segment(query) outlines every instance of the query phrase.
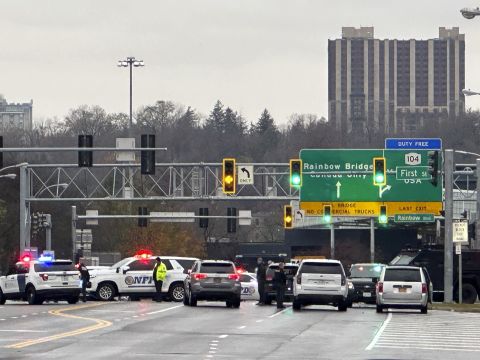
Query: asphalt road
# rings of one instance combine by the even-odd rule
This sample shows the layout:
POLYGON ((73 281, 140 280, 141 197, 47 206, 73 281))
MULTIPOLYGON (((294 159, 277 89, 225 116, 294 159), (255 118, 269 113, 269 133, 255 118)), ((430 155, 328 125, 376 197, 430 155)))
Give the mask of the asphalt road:
POLYGON ((194 359, 368 359, 450 359, 460 357, 464 360, 480 358, 480 314, 463 314, 431 310, 426 316, 416 312, 395 311, 378 315, 373 307, 355 307, 343 313, 327 306, 312 306, 295 313, 290 307, 280 312, 269 306, 258 307, 251 302, 243 302, 240 309, 227 308, 221 303, 200 302, 197 308, 185 307, 181 304, 168 302, 158 304, 147 300, 138 302, 121 301, 108 303, 96 302, 74 305, 63 303, 32 306, 21 303, 9 302, 0 308, 0 359, 20 359, 24 358, 47 359, 136 359, 148 358, 189 360, 194 359))

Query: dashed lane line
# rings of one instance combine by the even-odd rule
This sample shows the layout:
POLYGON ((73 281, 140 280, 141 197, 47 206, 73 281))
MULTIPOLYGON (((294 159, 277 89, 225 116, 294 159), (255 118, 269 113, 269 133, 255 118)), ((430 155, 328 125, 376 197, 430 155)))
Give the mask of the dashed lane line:
POLYGON ((177 308, 184 307, 184 305, 179 305, 171 307, 164 309, 160 310, 147 313, 145 314, 150 315, 151 315, 159 313, 161 313, 172 310, 177 308))
POLYGON ((56 310, 52 310, 47 313, 54 315, 73 319, 82 320, 92 321, 96 324, 84 327, 71 331, 45 337, 24 341, 6 346, 4 348, 19 349, 43 343, 83 334, 98 330, 113 325, 110 321, 67 314, 64 312, 78 310, 98 306, 105 304, 91 304, 87 305, 83 305, 71 307, 64 308, 56 310))

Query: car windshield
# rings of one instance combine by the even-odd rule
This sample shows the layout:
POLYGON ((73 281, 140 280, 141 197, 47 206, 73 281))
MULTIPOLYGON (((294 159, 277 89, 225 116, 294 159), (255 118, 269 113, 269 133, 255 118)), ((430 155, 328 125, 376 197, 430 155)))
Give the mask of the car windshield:
POLYGON ((383 267, 380 265, 375 265, 377 264, 373 265, 353 265, 350 270, 351 274, 351 278, 379 278, 383 267))
POLYGON ((421 282, 421 275, 419 269, 406 269, 400 268, 396 269, 394 268, 390 268, 385 271, 384 281, 408 282, 421 282))
MULTIPOLYGON (((284 270, 286 276, 295 276, 296 272, 297 274, 298 266, 292 265, 291 265, 285 265, 284 270)), ((270 265, 268 270, 271 272, 275 272, 274 271, 279 269, 279 266, 277 265, 270 265)))
POLYGON ((112 269, 120 268, 121 267, 127 263, 131 260, 130 258, 126 258, 124 259, 123 259, 111 266, 112 269))
POLYGON ((313 274, 338 274, 342 275, 343 273, 341 265, 337 263, 331 263, 323 262, 325 263, 315 262, 307 262, 302 264, 301 271, 302 273, 313 274))
POLYGON ((232 264, 226 263, 202 263, 201 265, 200 272, 203 273, 234 273, 234 267, 232 264))
POLYGON ((44 262, 46 263, 42 263, 34 264, 34 268, 35 272, 43 272, 74 271, 78 271, 75 267, 72 262, 44 262))

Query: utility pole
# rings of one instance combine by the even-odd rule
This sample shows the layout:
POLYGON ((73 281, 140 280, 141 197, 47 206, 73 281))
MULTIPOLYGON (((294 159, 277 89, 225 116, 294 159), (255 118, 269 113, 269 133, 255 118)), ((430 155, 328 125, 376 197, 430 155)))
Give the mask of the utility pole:
POLYGON ((445 151, 444 169, 445 173, 445 227, 444 250, 444 303, 453 303, 453 226, 453 180, 454 158, 454 151, 450 149, 445 151))

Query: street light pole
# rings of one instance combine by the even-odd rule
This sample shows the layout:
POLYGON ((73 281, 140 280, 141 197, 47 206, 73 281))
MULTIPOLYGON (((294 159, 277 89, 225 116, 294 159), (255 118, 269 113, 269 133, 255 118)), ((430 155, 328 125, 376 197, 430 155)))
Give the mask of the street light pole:
POLYGON ((133 84, 132 86, 133 80, 133 73, 132 68, 135 67, 141 67, 145 66, 143 60, 136 60, 135 57, 128 57, 124 60, 119 60, 117 64, 118 67, 129 67, 130 82, 129 86, 130 92, 130 103, 129 130, 129 136, 131 136, 131 131, 133 124, 133 107, 132 102, 133 84))

